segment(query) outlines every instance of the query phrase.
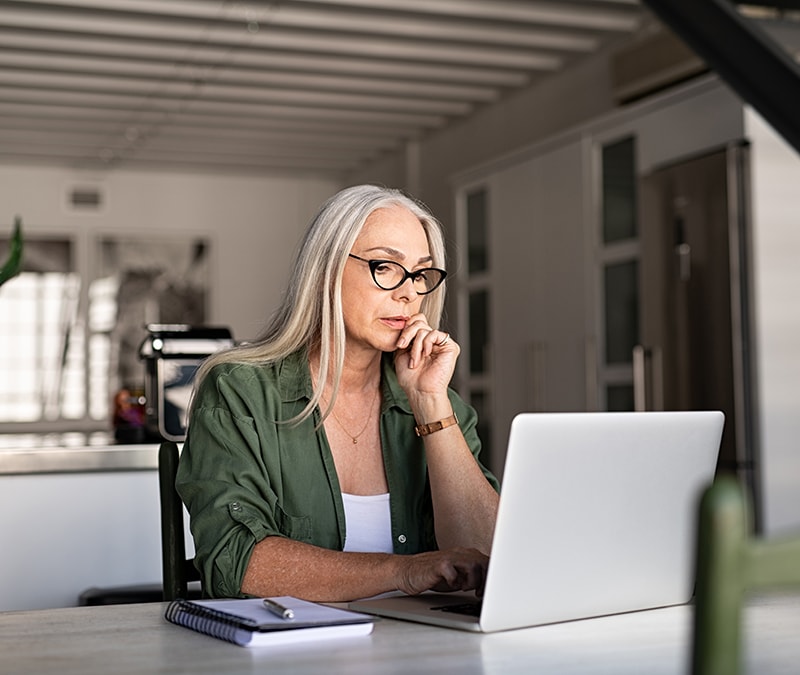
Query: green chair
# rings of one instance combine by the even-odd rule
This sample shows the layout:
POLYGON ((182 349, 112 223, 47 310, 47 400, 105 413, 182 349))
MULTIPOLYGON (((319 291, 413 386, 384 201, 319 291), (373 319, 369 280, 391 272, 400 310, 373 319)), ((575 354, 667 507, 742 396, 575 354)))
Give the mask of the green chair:
POLYGON ((192 558, 187 560, 184 535, 183 504, 175 488, 175 480, 178 467, 179 453, 177 443, 170 441, 164 441, 160 444, 158 460, 161 521, 163 591, 163 599, 168 601, 180 598, 199 597, 202 593, 195 588, 189 588, 189 583, 201 580, 192 558))
POLYGON ((800 537, 768 540, 753 537, 749 523, 749 507, 739 483, 732 476, 721 476, 707 489, 701 500, 699 516, 695 605, 692 657, 692 672, 696 675, 730 675, 740 672, 741 646, 742 605, 746 591, 796 586, 800 588, 800 537))

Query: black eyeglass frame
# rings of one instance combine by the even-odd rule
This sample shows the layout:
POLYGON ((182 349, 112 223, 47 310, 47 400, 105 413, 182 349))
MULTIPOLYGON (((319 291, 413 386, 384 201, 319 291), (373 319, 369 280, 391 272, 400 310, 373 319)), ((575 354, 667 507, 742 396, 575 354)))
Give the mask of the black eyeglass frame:
POLYGON ((353 254, 347 254, 352 258, 368 264, 373 281, 380 289, 389 291, 400 287, 409 277, 413 283, 420 277, 429 272, 433 271, 437 272, 441 275, 439 280, 433 288, 425 291, 418 291, 415 284, 415 292, 419 295, 426 295, 432 292, 441 286, 447 276, 447 272, 441 268, 429 267, 413 271, 409 271, 402 265, 395 261, 383 259, 365 259, 353 254), (403 278, 396 284, 388 288, 380 284, 375 274, 376 269, 382 264, 390 264, 398 266, 404 273, 403 278))

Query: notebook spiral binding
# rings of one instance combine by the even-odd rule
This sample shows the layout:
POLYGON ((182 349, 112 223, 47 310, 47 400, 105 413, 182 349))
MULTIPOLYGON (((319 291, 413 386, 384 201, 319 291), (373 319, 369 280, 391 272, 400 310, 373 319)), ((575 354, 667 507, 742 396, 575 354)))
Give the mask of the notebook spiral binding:
POLYGON ((164 616, 171 622, 220 639, 237 644, 242 644, 242 634, 246 627, 246 621, 234 619, 222 612, 206 607, 201 607, 185 600, 178 599, 171 602, 164 616))

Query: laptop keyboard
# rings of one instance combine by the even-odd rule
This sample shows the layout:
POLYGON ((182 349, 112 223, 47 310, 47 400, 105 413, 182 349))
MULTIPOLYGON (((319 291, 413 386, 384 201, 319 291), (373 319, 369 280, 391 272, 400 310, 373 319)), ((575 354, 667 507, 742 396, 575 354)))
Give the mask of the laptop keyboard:
POLYGON ((469 616, 480 617, 481 611, 481 602, 477 601, 441 606, 432 607, 433 610, 451 613, 455 613, 469 616))

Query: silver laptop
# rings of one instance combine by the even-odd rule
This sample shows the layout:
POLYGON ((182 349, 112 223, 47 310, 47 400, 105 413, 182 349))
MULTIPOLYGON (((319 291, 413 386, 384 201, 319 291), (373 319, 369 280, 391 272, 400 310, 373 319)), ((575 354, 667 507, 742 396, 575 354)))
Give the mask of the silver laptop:
POLYGON ((700 491, 713 480, 724 421, 721 411, 695 412, 607 413, 523 413, 512 422, 490 563, 482 602, 476 604, 474 594, 432 594, 373 598, 350 603, 352 610, 478 632, 492 632, 542 624, 686 603, 693 595, 694 577, 695 524, 700 491))

